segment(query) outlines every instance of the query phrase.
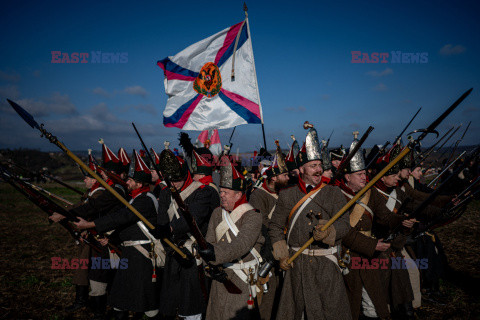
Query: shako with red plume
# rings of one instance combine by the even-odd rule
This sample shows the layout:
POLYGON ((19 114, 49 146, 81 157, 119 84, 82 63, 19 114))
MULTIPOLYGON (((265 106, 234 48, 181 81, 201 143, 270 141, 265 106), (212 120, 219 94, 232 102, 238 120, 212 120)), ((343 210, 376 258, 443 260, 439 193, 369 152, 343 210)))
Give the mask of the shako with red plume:
POLYGON ((135 167, 132 178, 133 180, 144 183, 151 183, 152 179, 151 171, 150 170, 145 163, 139 154, 134 150, 135 163, 135 167))
POLYGON ((121 167, 119 158, 107 147, 102 138, 100 138, 98 142, 102 145, 102 154, 103 168, 109 171, 117 172, 121 172, 121 167))
POLYGON ((202 156, 199 154, 194 150, 193 151, 192 164, 192 168, 193 174, 213 175, 212 174, 212 167, 210 163, 202 156))
POLYGON ((123 147, 121 147, 118 151, 118 157, 120 161, 120 173, 124 173, 128 174, 131 162, 130 157, 129 159, 128 155, 123 147))

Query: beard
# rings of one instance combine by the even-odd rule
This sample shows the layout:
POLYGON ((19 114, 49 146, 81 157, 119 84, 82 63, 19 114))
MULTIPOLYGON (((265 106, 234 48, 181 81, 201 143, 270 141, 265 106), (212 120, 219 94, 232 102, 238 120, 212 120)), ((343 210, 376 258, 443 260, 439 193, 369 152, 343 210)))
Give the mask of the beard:
POLYGON ((278 194, 280 190, 288 186, 288 181, 281 181, 283 182, 278 181, 274 183, 276 184, 275 185, 274 188, 276 193, 278 194))

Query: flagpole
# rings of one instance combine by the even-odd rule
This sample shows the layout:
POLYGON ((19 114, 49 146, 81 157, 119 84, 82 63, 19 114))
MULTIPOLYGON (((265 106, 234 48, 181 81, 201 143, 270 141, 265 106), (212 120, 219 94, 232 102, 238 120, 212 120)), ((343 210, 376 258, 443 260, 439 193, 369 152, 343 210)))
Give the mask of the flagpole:
POLYGON ((258 81, 256 72, 254 56, 253 51, 253 43, 249 26, 248 13, 248 9, 245 2, 244 3, 244 10, 247 27, 247 31, 250 38, 252 54, 253 66, 256 84, 257 97, 258 97, 260 111, 261 117, 261 122, 263 137, 264 145, 266 152, 267 150, 265 134, 264 126, 263 113, 260 97, 259 90, 258 81))

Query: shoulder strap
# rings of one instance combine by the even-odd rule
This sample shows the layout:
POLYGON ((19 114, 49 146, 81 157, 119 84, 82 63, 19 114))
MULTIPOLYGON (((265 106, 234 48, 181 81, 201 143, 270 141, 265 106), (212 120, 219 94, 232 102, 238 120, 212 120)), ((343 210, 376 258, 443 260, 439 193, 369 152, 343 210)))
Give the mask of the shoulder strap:
POLYGON ((288 217, 286 226, 284 232, 284 234, 287 234, 288 229, 288 225, 289 225, 293 215, 298 208, 308 199, 311 199, 308 201, 312 201, 311 200, 326 184, 323 183, 319 186, 321 187, 315 188, 313 189, 297 202, 290 212, 288 217))
MULTIPOLYGON (((180 197, 184 200, 188 198, 191 194, 203 185, 203 184, 197 181, 193 181, 186 189, 181 192, 180 193, 180 197)), ((167 212, 169 217, 169 220, 172 221, 174 216, 175 217, 179 220, 180 216, 177 211, 178 207, 172 196, 171 198, 170 205, 167 212)))

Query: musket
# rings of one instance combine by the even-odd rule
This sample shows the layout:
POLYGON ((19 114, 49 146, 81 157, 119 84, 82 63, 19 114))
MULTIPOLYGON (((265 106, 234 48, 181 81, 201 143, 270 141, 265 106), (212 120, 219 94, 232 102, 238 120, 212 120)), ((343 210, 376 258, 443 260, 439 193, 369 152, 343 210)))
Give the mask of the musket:
POLYGON ((332 136, 334 132, 334 129, 332 129, 332 131, 326 143, 325 148, 327 151, 328 149, 329 143, 332 136))
POLYGON ((465 151, 461 153, 455 160, 448 164, 446 168, 433 179, 427 186, 428 187, 429 187, 435 184, 435 183, 445 172, 463 156, 466 152, 467 151, 465 151))
POLYGON ((373 163, 374 164, 376 162, 377 158, 378 155, 382 155, 384 152, 386 148, 390 143, 390 141, 386 141, 386 143, 381 146, 383 147, 379 149, 375 155, 370 161, 367 165, 366 168, 367 169, 369 169, 373 163))
POLYGON ((7 100, 8 102, 24 121, 32 127, 38 129, 41 133, 41 137, 44 137, 61 149, 64 152, 73 160, 77 163, 94 178, 107 190, 111 193, 123 204, 131 211, 151 229, 154 229, 154 226, 128 202, 110 186, 96 173, 87 166, 61 142, 53 134, 49 132, 44 128, 44 124, 39 125, 32 116, 24 109, 16 103, 8 99, 7 100))
POLYGON ((128 190, 128 186, 126 182, 118 175, 117 174, 106 169, 98 165, 97 164, 97 168, 104 172, 110 180, 112 180, 115 184, 119 184, 121 186, 126 190, 128 190))
POLYGON ((233 144, 231 141, 234 133, 236 129, 236 125, 233 130, 229 139, 229 144, 230 148, 229 153, 233 144))
POLYGON ((394 141, 394 144, 400 142, 397 140, 399 140, 410 125, 416 117, 420 111, 421 111, 422 107, 420 107, 413 117, 411 119, 404 128, 399 135, 397 135, 393 141, 394 141))
POLYGON ((349 150, 349 153, 347 157, 343 159, 336 171, 330 182, 332 184, 341 176, 343 175, 350 162, 350 161, 363 144, 368 137, 371 132, 372 130, 373 132, 374 127, 370 126, 369 127, 355 146, 352 150, 349 150))
POLYGON ((453 148, 451 153, 448 159, 447 164, 450 161, 454 154, 459 144, 463 139, 471 124, 471 121, 470 121, 461 137, 461 138, 456 141, 454 148, 453 148))
POLYGON ((24 181, 25 183, 34 189, 38 191, 40 191, 46 194, 50 197, 58 200, 61 201, 67 205, 72 206, 73 206, 73 203, 67 200, 62 197, 55 194, 47 190, 35 185, 30 183, 26 181, 24 181))
MULTIPOLYGON (((179 192, 176 188, 171 182, 167 175, 162 175, 161 171, 153 159, 146 146, 141 136, 134 123, 132 121, 132 125, 141 143, 152 163, 159 177, 163 177, 166 184, 171 193, 173 198, 177 204, 179 210, 183 215, 192 235, 195 239, 198 245, 202 249, 206 249, 208 245, 206 240, 203 236, 197 224, 195 219, 190 212, 188 208, 182 199, 179 192)), ((229 293, 238 294, 242 292, 232 281, 227 278, 225 274, 224 281, 222 282, 229 293)), ((218 266, 210 265, 209 263, 207 271, 213 274, 225 273, 222 269, 221 271, 218 266)))
POLYGON ((98 252, 101 252, 100 247, 93 243, 88 232, 86 238, 82 237, 80 232, 70 224, 72 223, 70 222, 77 221, 77 218, 73 216, 66 210, 51 200, 44 196, 38 191, 32 188, 25 183, 25 181, 11 175, 2 167, 1 170, 2 177, 13 187, 43 211, 47 213, 50 216, 56 212, 61 214, 66 217, 59 222, 60 225, 66 229, 75 240, 78 245, 81 238, 88 245, 98 252))
MULTIPOLYGON (((420 213, 432 203, 445 187, 449 185, 451 179, 458 175, 465 167, 470 160, 477 156, 480 151, 480 147, 476 147, 471 153, 466 161, 460 166, 449 176, 445 180, 440 186, 431 193, 429 195, 423 202, 418 205, 412 213, 408 215, 408 219, 413 219, 419 216, 420 213)), ((396 238, 399 233, 398 229, 402 226, 400 225, 393 229, 393 230, 390 234, 384 241, 387 242, 391 241, 396 238)))
MULTIPOLYGON (((361 190, 330 219, 326 224, 321 227, 320 231, 325 231, 353 205, 382 177, 396 164, 402 159, 418 144, 430 133, 437 133, 435 130, 438 125, 467 97, 474 88, 468 90, 449 107, 446 111, 425 129, 417 130, 411 133, 420 132, 422 133, 407 145, 405 147, 395 159, 394 159, 382 170, 361 190)), ((314 238, 312 236, 294 255, 287 260, 287 264, 291 264, 298 256, 314 242, 314 238)))
MULTIPOLYGON (((71 186, 56 178, 45 173, 39 172, 41 175, 73 191, 81 195, 85 194, 81 191, 71 186)), ((17 164, 13 163, 13 161, 9 161, 8 163, 17 167, 22 170, 31 174, 35 174, 30 170, 25 168, 17 164)))

